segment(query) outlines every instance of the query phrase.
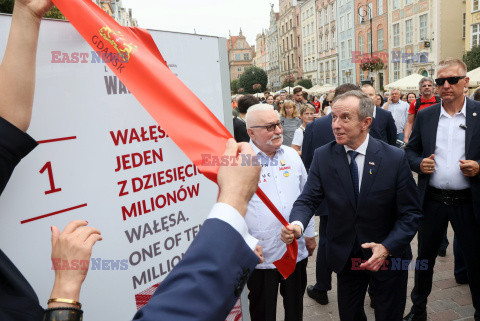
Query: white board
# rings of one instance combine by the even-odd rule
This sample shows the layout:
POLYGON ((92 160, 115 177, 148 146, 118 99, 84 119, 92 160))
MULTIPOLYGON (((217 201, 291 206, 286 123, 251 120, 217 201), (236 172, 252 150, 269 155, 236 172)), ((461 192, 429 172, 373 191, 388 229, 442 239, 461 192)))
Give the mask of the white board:
MULTIPOLYGON (((121 84, 104 63, 98 61, 88 45, 67 21, 42 21, 37 58, 36 88, 33 117, 28 133, 42 143, 18 165, 0 200, 0 246, 30 282, 44 307, 49 297, 54 278, 50 256, 50 226, 55 225, 62 229, 70 220, 83 219, 102 231, 103 240, 95 245, 88 275, 81 292, 85 320, 104 320, 107 315, 112 320, 126 320, 132 317, 137 309, 135 295, 147 290, 165 278, 166 274, 185 252, 216 199, 217 186, 195 171, 194 167, 180 149, 161 130, 138 102, 121 84), (192 197, 176 196, 178 202, 168 202, 168 194, 172 195, 182 187, 190 189, 192 197), (173 170, 183 168, 185 179, 169 179, 167 172, 174 176, 173 170), (118 137, 118 133, 131 133, 125 143, 118 137), (133 180, 138 188, 141 180, 145 188, 133 192, 133 180), (132 237, 132 230, 141 231, 139 239, 132 237), (125 162, 120 170, 116 171, 119 158, 125 162), (142 158, 144 163, 137 167, 131 165, 142 158), (136 218, 132 211, 132 205, 137 208, 136 218), (151 198, 158 200, 152 208, 151 198), (146 206, 140 210, 135 204, 143 206, 142 201, 146 206), (69 63, 63 53, 68 53, 69 63), (150 258, 143 249, 152 254, 150 258)), ((173 72, 206 104, 223 124, 225 119, 231 121, 229 100, 228 71, 224 39, 213 37, 157 31, 150 31, 157 46, 173 72)), ((8 15, 0 15, 0 53, 4 53, 11 19, 8 15)))

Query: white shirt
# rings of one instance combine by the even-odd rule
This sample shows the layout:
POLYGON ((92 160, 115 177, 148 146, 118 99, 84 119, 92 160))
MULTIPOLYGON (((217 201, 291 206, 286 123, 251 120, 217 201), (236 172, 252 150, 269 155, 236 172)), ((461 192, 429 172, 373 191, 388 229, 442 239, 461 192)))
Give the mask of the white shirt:
MULTIPOLYGON (((360 192, 363 174, 363 170, 364 166, 366 152, 368 145, 369 139, 369 135, 368 133, 365 140, 355 151, 359 153, 356 157, 355 160, 357 164, 359 179, 359 192, 360 192)), ((295 221, 290 224, 300 226, 303 233, 304 228, 303 223, 299 221, 295 221)), ((345 151, 349 152, 347 151, 354 150, 346 145, 344 145, 345 151)), ((350 157, 347 153, 347 158, 350 165, 351 161, 350 157)), ((305 232, 306 234, 308 230, 307 226, 307 230, 305 232)), ((309 224, 310 225, 311 221, 309 224)))
MULTIPOLYGON (((273 158, 270 158, 251 142, 250 142, 262 165, 260 177, 259 186, 288 222, 293 204, 302 191, 307 179, 307 174, 302 161, 297 152, 293 148, 282 145, 273 158)), ((256 266, 257 269, 276 269, 273 263, 282 257, 286 251, 286 245, 280 239, 281 230, 283 225, 280 222, 256 194, 254 195, 248 204, 245 220, 251 235, 259 240, 259 245, 263 247, 264 262, 256 266)), ((298 253, 297 262, 302 260, 308 257, 304 239, 302 236, 298 241, 298 253)), ((307 227, 305 235, 312 238, 315 234, 315 226, 313 218, 307 227)))
POLYGON ((407 122, 407 119, 409 107, 408 103, 405 102, 401 100, 400 100, 396 103, 391 102, 388 107, 388 111, 390 111, 391 112, 394 119, 397 130, 397 134, 403 133, 405 126, 407 122))
POLYGON ((459 128, 460 124, 466 125, 466 98, 461 111, 452 117, 445 110, 442 103, 437 130, 436 144, 434 156, 435 168, 430 180, 430 185, 436 188, 441 189, 459 190, 469 188, 470 184, 467 177, 464 176, 460 169, 460 165, 459 160, 465 160, 465 142, 466 130, 459 128))
POLYGON ((249 247, 250 247, 253 251, 258 243, 258 240, 248 233, 248 228, 246 223, 244 219, 241 215, 236 209, 229 205, 225 203, 216 203, 211 210, 209 215, 206 219, 219 219, 223 221, 233 227, 242 236, 249 247))
POLYGON ((295 145, 300 147, 300 151, 303 142, 303 138, 305 129, 303 126, 301 126, 295 130, 294 135, 292 142, 292 145, 295 145))

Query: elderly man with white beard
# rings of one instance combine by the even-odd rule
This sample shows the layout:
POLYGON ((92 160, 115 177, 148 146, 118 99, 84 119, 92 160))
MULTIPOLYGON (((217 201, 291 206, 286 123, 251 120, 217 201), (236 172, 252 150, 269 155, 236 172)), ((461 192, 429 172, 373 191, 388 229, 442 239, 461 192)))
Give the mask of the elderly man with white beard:
MULTIPOLYGON (((259 240, 259 245, 263 246, 264 262, 257 265, 247 284, 249 290, 250 314, 252 321, 276 320, 278 288, 280 284, 280 292, 283 297, 286 321, 302 320, 303 312, 303 298, 307 283, 306 270, 308 256, 312 254, 316 246, 314 235, 315 228, 313 218, 309 223, 304 235, 298 241, 298 255, 296 268, 293 274, 285 280, 272 263, 282 257, 286 250, 286 246, 279 238, 279 230, 283 226, 255 194, 248 204, 247 212, 245 218, 250 234, 259 240)), ((298 154, 293 148, 283 145, 283 131, 278 112, 274 110, 269 105, 260 104, 249 107, 246 116, 246 125, 252 147, 262 165, 262 170, 260 175, 259 186, 285 218, 288 221, 293 204, 302 191, 307 179, 307 174, 302 161, 298 154)))

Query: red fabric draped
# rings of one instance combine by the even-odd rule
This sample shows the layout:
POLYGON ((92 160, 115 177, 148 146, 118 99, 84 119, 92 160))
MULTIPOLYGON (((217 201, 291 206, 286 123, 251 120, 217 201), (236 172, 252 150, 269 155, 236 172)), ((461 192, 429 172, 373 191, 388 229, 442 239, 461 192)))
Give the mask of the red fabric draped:
MULTIPOLYGON (((105 62, 109 67, 176 144, 199 169, 206 177, 215 182, 219 166, 203 166, 201 154, 207 154, 213 157, 223 155, 227 139, 232 137, 226 128, 192 91, 187 88, 169 69, 148 31, 138 28, 122 27, 100 8, 90 0, 53 0, 53 2, 94 50, 102 53, 111 58, 105 62), (201 120, 195 115, 202 114, 201 120), (121 59, 110 59, 116 57, 121 59)), ((295 270, 298 246, 295 242, 287 247, 287 251, 283 258, 274 264, 286 279, 295 270)), ((257 194, 284 226, 289 224, 259 188, 257 194)))

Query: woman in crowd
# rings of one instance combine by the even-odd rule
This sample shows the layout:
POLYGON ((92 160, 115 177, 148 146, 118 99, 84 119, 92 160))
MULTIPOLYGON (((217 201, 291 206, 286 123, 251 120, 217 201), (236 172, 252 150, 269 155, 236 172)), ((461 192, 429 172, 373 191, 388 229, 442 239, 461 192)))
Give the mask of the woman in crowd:
POLYGON ((266 103, 270 105, 274 106, 274 99, 273 95, 268 95, 266 98, 266 103))
POLYGON ((417 99, 416 95, 414 94, 416 93, 408 93, 407 96, 407 103, 410 105, 412 102, 413 101, 417 99))
POLYGON ((303 134, 306 128, 307 124, 313 121, 314 119, 314 114, 316 111, 314 107, 310 105, 307 104, 301 109, 300 114, 300 118, 302 121, 302 125, 298 128, 295 131, 291 147, 295 149, 299 154, 301 157, 301 149, 303 141, 303 134))
POLYGON ((312 100, 312 104, 314 105, 316 109, 315 113, 319 113, 320 107, 321 105, 319 101, 318 101, 316 96, 313 96, 312 100))
POLYGON ((376 93, 375 100, 375 105, 381 109, 384 104, 384 100, 382 96, 383 95, 377 94, 376 93))
POLYGON ((324 100, 322 106, 322 115, 326 115, 330 114, 333 101, 334 97, 334 93, 329 93, 324 100))
POLYGON ((403 94, 402 94, 400 99, 405 102, 407 102, 407 95, 403 94))
POLYGON ((291 146, 295 130, 302 124, 302 120, 298 118, 299 113, 295 105, 294 101, 290 100, 286 100, 283 105, 280 111, 280 115, 281 115, 280 119, 283 129, 283 145, 291 146))

